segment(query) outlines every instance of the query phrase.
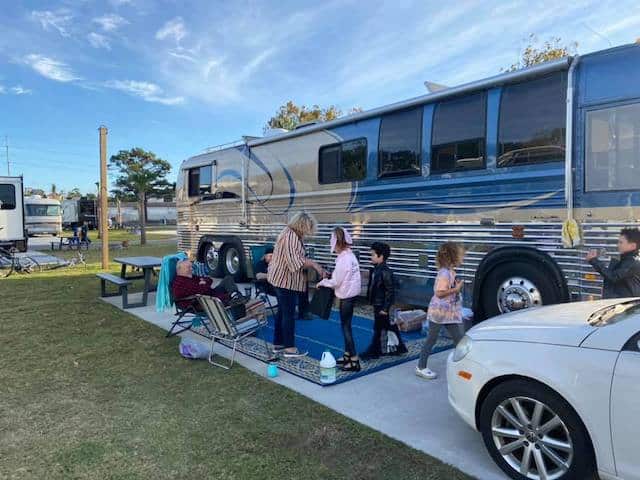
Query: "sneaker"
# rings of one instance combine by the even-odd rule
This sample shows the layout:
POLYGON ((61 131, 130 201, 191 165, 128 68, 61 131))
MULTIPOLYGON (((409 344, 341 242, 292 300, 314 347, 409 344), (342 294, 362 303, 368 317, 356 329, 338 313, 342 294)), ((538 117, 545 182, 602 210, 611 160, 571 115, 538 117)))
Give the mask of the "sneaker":
POLYGON ((309 353, 307 352, 301 352, 296 349, 295 351, 287 350, 283 350, 283 354, 285 358, 300 358, 305 356, 309 353))
POLYGON ((417 376, 427 380, 431 380, 436 379, 438 375, 434 372, 428 368, 420 369, 416 367, 415 373, 417 376))
POLYGON ((274 354, 278 354, 285 350, 286 347, 285 347, 281 345, 273 345, 272 350, 272 351, 274 354))

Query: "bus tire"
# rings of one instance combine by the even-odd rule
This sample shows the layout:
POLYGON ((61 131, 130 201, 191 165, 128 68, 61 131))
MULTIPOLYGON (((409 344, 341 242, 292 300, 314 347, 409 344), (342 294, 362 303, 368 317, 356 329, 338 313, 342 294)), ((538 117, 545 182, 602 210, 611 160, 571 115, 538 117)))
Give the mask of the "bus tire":
POLYGON ((245 277, 244 272, 244 257, 242 249, 234 243, 230 243, 224 245, 221 249, 221 254, 219 260, 220 267, 224 276, 230 276, 237 282, 243 281, 245 277))
POLYGON ((562 291, 554 287, 553 283, 548 279, 552 278, 546 268, 538 265, 525 257, 525 259, 497 264, 488 274, 481 286, 481 306, 485 318, 490 318, 497 315, 526 308, 533 308, 544 305, 559 303, 563 301, 562 291))
POLYGON ((222 271, 220 261, 220 256, 213 243, 208 242, 204 242, 200 247, 200 251, 199 260, 204 263, 207 267, 209 271, 209 275, 213 277, 222 277, 222 271))

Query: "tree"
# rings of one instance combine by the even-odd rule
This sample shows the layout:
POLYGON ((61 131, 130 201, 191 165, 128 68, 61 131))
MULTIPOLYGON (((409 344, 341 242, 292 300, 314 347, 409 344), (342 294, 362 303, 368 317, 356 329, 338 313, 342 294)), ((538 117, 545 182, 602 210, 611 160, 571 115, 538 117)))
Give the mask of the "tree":
POLYGON ((66 196, 69 199, 76 198, 80 198, 82 195, 80 189, 77 187, 75 187, 69 191, 66 196))
MULTIPOLYGON (((283 128, 289 130, 293 130, 299 125, 309 122, 320 121, 329 121, 340 117, 344 114, 339 108, 334 105, 325 108, 315 105, 309 108, 304 105, 299 106, 290 100, 285 104, 280 106, 275 115, 269 119, 263 129, 264 132, 270 129, 277 128, 283 128)), ((361 112, 363 110, 359 107, 355 107, 348 111, 349 114, 361 112)))
POLYGON ((538 46, 539 42, 536 34, 530 34, 528 38, 528 44, 522 52, 521 57, 518 62, 503 70, 509 72, 544 62, 569 56, 577 53, 578 43, 574 41, 564 46, 560 37, 552 37, 547 40, 540 46, 538 46))
POLYGON ((146 244, 146 203, 149 195, 163 195, 171 188, 171 184, 166 180, 166 175, 172 170, 169 162, 159 158, 152 152, 146 151, 140 148, 133 148, 129 150, 120 150, 118 154, 110 157, 110 166, 115 167, 118 173, 115 183, 115 187, 112 192, 116 198, 125 198, 133 195, 137 198, 140 222, 140 237, 142 245, 146 244))

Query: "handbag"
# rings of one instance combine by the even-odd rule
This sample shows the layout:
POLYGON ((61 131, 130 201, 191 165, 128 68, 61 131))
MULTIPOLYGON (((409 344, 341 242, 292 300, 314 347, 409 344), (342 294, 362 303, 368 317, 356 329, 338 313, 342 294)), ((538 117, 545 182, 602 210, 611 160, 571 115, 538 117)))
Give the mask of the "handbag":
POLYGON ((326 287, 317 287, 309 305, 309 311, 313 314, 325 320, 329 318, 334 301, 334 297, 335 295, 333 289, 326 287))

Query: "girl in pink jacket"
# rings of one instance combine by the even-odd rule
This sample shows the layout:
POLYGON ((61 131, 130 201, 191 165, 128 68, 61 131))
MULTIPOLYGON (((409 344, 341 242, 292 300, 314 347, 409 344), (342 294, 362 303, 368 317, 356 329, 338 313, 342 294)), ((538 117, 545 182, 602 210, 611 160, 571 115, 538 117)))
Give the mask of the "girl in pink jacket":
POLYGON ((351 237, 345 229, 338 227, 333 230, 331 238, 331 251, 337 253, 335 268, 330 278, 324 278, 317 286, 332 288, 335 292, 335 296, 340 300, 340 316, 345 346, 345 352, 342 359, 337 361, 342 371, 360 371, 360 364, 352 333, 352 321, 355 297, 359 295, 361 290, 361 280, 359 263, 351 249, 352 243, 351 237))

